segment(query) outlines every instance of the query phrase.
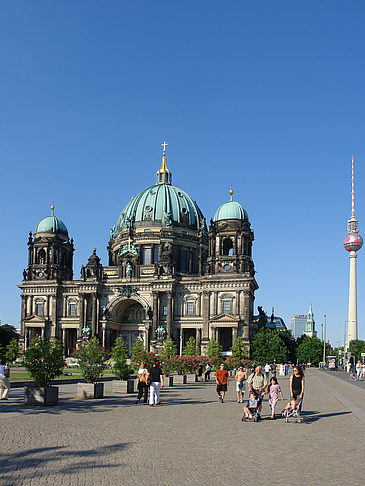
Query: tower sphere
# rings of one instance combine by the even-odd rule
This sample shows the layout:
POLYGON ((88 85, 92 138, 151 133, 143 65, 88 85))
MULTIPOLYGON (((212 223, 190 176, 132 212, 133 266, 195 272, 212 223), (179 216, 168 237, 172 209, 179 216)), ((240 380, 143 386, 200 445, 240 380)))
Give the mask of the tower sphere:
POLYGON ((346 250, 350 252, 353 251, 357 252, 356 251, 360 250, 363 244, 363 238, 357 233, 349 233, 344 240, 343 245, 345 249, 346 250))

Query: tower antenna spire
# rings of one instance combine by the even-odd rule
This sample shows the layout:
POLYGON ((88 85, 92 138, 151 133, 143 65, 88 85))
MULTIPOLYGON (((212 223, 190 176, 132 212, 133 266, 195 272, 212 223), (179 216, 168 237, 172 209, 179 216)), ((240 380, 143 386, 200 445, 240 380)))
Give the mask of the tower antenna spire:
POLYGON ((352 207, 351 218, 354 219, 355 219, 355 205, 354 200, 355 202, 354 189, 354 158, 352 155, 352 207))

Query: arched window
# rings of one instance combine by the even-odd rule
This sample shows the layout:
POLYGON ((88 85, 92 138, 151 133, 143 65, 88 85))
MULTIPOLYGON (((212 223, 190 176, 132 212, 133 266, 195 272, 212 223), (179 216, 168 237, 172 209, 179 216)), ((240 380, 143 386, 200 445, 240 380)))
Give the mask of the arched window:
POLYGON ((223 242, 223 255, 233 256, 233 243, 231 239, 230 238, 226 238, 223 242))
POLYGON ((40 249, 42 250, 39 250, 38 255, 38 263, 41 264, 45 264, 46 260, 46 254, 44 249, 40 249))

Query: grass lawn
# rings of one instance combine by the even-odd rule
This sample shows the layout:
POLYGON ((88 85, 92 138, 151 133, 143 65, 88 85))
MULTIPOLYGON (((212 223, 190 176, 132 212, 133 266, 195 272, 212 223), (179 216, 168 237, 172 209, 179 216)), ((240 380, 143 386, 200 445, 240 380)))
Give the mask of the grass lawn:
MULTIPOLYGON (((28 373, 24 367, 19 367, 15 368, 11 368, 10 377, 10 383, 20 381, 32 381, 28 373)), ((78 378, 82 376, 80 370, 77 368, 67 368, 66 373, 72 373, 72 376, 66 375, 62 375, 57 379, 78 378)), ((113 372, 109 368, 104 371, 104 376, 114 376, 113 372)))

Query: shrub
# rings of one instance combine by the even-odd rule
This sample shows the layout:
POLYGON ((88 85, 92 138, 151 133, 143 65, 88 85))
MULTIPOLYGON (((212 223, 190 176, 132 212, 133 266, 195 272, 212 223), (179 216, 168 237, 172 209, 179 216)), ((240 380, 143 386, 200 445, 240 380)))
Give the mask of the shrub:
POLYGON ((107 358, 107 353, 103 347, 99 343, 98 339, 95 337, 85 344, 81 344, 79 348, 72 354, 74 358, 78 359, 79 364, 82 375, 87 383, 95 383, 103 375, 104 371, 104 363, 107 358))
POLYGON ((20 353, 19 352, 19 347, 17 339, 13 338, 10 342, 8 346, 6 348, 6 356, 7 360, 12 362, 16 361, 20 353))
POLYGON ((213 362, 214 366, 218 366, 220 361, 222 360, 221 349, 221 347, 214 337, 209 340, 209 342, 207 348, 207 355, 213 362))
POLYGON ((121 337, 118 337, 115 342, 115 344, 111 351, 111 356, 114 362, 112 369, 114 373, 119 380, 127 380, 133 371, 133 367, 128 365, 127 362, 128 354, 125 342, 121 337))
POLYGON ((54 379, 62 374, 64 365, 65 365, 62 354, 62 347, 56 339, 48 340, 37 337, 31 341, 30 345, 24 355, 24 365, 37 386, 44 388, 49 387, 51 383, 54 379))

